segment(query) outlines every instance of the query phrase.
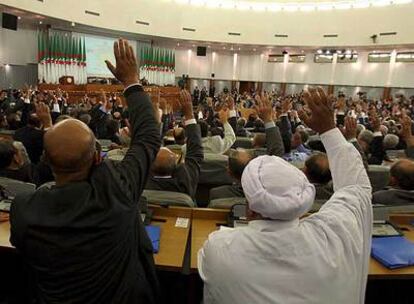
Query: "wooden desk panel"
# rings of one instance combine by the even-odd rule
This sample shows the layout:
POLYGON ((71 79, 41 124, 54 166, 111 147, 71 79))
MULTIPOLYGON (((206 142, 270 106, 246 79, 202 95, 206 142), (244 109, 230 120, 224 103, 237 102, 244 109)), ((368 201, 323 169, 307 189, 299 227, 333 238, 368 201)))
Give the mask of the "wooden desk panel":
POLYGON ((185 253, 191 226, 191 221, 192 209, 190 208, 173 207, 165 208, 158 206, 150 206, 154 213, 151 225, 161 226, 160 249, 158 253, 154 255, 155 263, 159 269, 174 271, 181 271, 183 267, 184 257, 185 253), (178 217, 189 219, 189 223, 187 228, 175 227, 176 221, 178 217))
POLYGON ((215 209, 210 209, 194 208, 193 211, 192 227, 191 244, 191 271, 196 272, 198 267, 198 252, 202 247, 204 243, 207 239, 209 234, 217 230, 220 225, 226 225, 229 213, 229 210, 215 209))
POLYGON ((0 222, 0 247, 11 248, 13 248, 13 246, 11 245, 9 240, 10 236, 10 222, 8 221, 3 221, 5 222, 0 222))

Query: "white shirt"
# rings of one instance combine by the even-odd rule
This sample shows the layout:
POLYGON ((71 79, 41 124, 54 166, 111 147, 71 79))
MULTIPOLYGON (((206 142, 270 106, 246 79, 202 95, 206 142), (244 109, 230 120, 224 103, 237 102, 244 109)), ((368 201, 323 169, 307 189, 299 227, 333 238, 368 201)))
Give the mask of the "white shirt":
POLYGON ((320 136, 327 151, 334 184, 335 193, 329 201, 323 205, 319 212, 302 220, 284 221, 259 220, 250 222, 247 227, 213 232, 198 254, 198 266, 200 275, 204 282, 204 303, 266 303, 341 304, 364 303, 365 289, 368 272, 372 227, 371 186, 358 151, 346 141, 338 129, 333 129, 320 136))
POLYGON ((224 133, 224 138, 221 138, 219 135, 202 138, 202 144, 204 152, 205 153, 223 154, 224 153, 229 149, 230 149, 236 140, 236 136, 231 126, 228 122, 224 124, 223 123, 224 133))

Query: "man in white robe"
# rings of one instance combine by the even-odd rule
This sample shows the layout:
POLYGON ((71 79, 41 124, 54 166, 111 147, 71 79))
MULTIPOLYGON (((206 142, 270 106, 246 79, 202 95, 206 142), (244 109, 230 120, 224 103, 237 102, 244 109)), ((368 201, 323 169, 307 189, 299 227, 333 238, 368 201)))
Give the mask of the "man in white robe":
POLYGON ((307 125, 319 133, 326 149, 332 174, 335 193, 327 203, 315 214, 299 220, 310 208, 316 191, 301 172, 281 159, 274 156, 263 156, 252 161, 245 169, 242 179, 242 185, 248 202, 247 213, 251 221, 247 227, 218 231, 211 234, 198 255, 198 266, 200 275, 204 282, 204 303, 238 303, 259 304, 272 303, 341 304, 364 303, 371 244, 372 221, 371 186, 360 155, 353 145, 347 142, 339 130, 335 126, 332 105, 322 89, 310 89, 304 96, 311 113, 301 113, 301 117, 307 125))

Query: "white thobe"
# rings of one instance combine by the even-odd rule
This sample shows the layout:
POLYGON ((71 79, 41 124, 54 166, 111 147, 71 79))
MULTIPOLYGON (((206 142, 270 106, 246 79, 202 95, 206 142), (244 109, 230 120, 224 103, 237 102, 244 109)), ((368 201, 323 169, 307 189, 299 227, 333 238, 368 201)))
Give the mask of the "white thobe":
POLYGON ((364 303, 365 290, 368 271, 372 227, 371 186, 360 155, 353 145, 347 142, 338 129, 333 129, 320 136, 327 151, 334 185, 335 193, 329 201, 323 205, 319 212, 301 220, 297 219, 292 221, 262 220, 251 221, 247 227, 218 231, 211 234, 198 254, 198 266, 200 275, 204 282, 204 303, 234 303, 263 304, 267 303, 340 304, 364 303))

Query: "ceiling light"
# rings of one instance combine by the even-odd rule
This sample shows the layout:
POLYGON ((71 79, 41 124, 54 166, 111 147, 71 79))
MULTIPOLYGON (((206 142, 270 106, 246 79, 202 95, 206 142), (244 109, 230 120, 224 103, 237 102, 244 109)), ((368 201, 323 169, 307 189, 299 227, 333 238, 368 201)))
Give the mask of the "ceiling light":
POLYGON ((207 0, 206 2, 206 6, 210 8, 219 8, 221 6, 221 2, 218 0, 207 0))
POLYGON ((330 50, 326 50, 325 54, 326 52, 326 54, 330 54, 330 50))
POLYGON ((320 49, 318 49, 317 52, 318 54, 322 54, 324 52, 320 49))
POLYGON ((205 1, 203 0, 190 0, 190 3, 193 5, 197 6, 201 6, 205 5, 205 1))
POLYGON ((300 8, 301 11, 311 11, 315 10, 315 6, 311 4, 304 4, 306 5, 301 5, 300 8))
POLYGON ((42 24, 44 23, 41 21, 39 21, 40 26, 42 24))
POLYGON ((370 5, 371 4, 367 1, 359 1, 352 4, 353 9, 354 8, 368 8, 370 5))
POLYGON ((377 7, 381 7, 386 6, 391 4, 391 1, 389 0, 378 0, 376 1, 372 1, 372 5, 377 7))
POLYGON ((237 9, 242 10, 247 10, 251 9, 251 7, 249 3, 245 1, 241 1, 243 2, 239 2, 237 5, 237 9))
POLYGON ((21 16, 18 16, 18 20, 21 20, 21 16))
POLYGON ((353 6, 351 6, 351 3, 347 2, 338 2, 340 3, 335 3, 334 6, 335 10, 336 9, 342 10, 349 9, 353 6))
POLYGON ((329 4, 321 4, 317 5, 317 10, 322 11, 326 11, 331 10, 333 9, 333 5, 328 3, 329 4))
POLYGON ((225 9, 232 9, 236 7, 236 6, 235 2, 231 1, 226 1, 221 3, 221 7, 225 9))
POLYGON ((73 27, 76 25, 75 22, 72 22, 71 25, 73 27))
POLYGON ((393 4, 407 4, 412 2, 412 0, 393 0, 393 2, 392 0, 393 4))
POLYGON ((253 9, 255 11, 265 11, 266 9, 266 4, 264 3, 251 3, 251 9, 253 9))
POLYGON ((282 10, 282 6, 279 4, 271 4, 267 6, 267 9, 270 11, 280 11, 282 10))
POLYGON ((293 12, 298 10, 299 6, 295 4, 288 4, 283 6, 283 10, 289 12, 293 12))

